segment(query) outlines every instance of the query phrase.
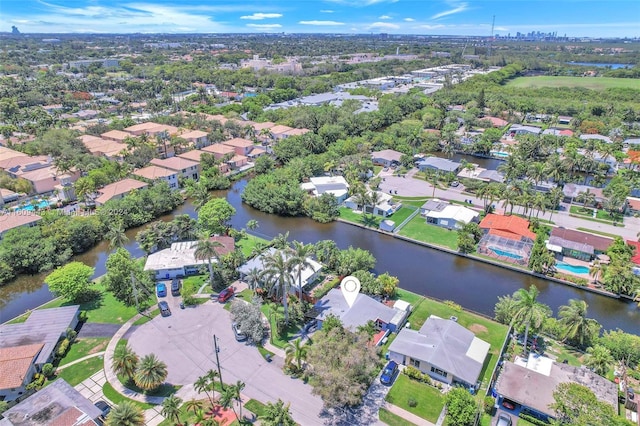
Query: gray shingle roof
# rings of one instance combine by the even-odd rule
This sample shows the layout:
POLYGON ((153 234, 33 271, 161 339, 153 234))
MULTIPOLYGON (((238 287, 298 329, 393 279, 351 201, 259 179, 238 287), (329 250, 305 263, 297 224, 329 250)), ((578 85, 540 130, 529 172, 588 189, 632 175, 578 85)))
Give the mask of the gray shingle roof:
POLYGON ((364 325, 370 320, 380 319, 386 323, 391 323, 398 312, 398 310, 387 306, 364 294, 360 293, 350 309, 340 289, 331 289, 329 293, 314 305, 314 309, 319 313, 317 317, 320 321, 326 319, 329 315, 333 315, 339 318, 345 328, 354 329, 359 326, 364 325))
POLYGON ((434 168, 442 171, 451 172, 455 171, 459 168, 461 164, 453 161, 437 157, 428 157, 417 162, 417 165, 421 168, 425 167, 434 168))

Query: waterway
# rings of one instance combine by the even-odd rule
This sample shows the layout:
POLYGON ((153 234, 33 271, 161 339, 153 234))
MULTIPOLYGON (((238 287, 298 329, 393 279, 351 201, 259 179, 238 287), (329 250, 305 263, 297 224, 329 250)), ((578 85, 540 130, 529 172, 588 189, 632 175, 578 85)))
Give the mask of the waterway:
POLYGON ((585 66, 605 68, 606 67, 613 69, 628 68, 632 68, 634 64, 630 64, 608 63, 600 63, 580 62, 569 62, 566 64, 571 65, 585 66))
MULTIPOLYGON (((237 181, 229 191, 220 191, 215 195, 224 196, 238 210, 232 221, 234 227, 243 228, 250 219, 258 220, 259 226, 256 231, 260 236, 271 238, 280 233, 289 232, 289 239, 310 243, 325 239, 334 240, 340 248, 359 247, 370 251, 377 259, 376 273, 387 271, 399 278, 401 287, 417 293, 442 299, 452 300, 466 308, 491 316, 499 296, 510 294, 521 288, 536 285, 541 293, 539 298, 557 313, 558 307, 573 298, 585 300, 589 305, 589 316, 596 319, 607 329, 620 328, 628 332, 640 334, 640 311, 635 304, 606 297, 524 274, 417 245, 364 229, 339 222, 320 224, 306 218, 286 218, 262 213, 242 203, 240 195, 247 181, 237 181)), ((44 274, 31 276, 23 276, 11 284, 0 288, 0 323, 53 298, 43 282, 44 274)), ((75 259, 96 267, 96 275, 104 274, 108 248, 105 242, 75 259)), ((194 207, 188 202, 161 219, 169 221, 174 215, 187 213, 195 217, 194 207)), ((136 257, 143 254, 135 242, 135 234, 139 231, 134 229, 127 232, 130 241, 126 246, 136 257)))

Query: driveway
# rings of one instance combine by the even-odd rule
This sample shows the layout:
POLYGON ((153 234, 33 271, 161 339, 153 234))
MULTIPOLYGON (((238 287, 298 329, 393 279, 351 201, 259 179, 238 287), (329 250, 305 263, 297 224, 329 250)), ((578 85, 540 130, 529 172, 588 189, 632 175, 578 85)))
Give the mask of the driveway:
POLYGON ((291 410, 294 418, 298 423, 306 425, 321 425, 324 421, 319 417, 323 406, 321 399, 311 394, 312 387, 283 374, 282 369, 282 361, 278 357, 271 363, 267 363, 255 347, 236 342, 231 327, 230 314, 217 302, 208 301, 197 307, 182 309, 178 308, 179 298, 169 295, 165 298, 171 307, 172 315, 168 317, 158 316, 138 328, 129 338, 129 344, 138 355, 153 353, 166 363, 168 368, 167 382, 183 385, 195 383, 196 379, 210 369, 217 369, 213 345, 213 334, 218 338, 219 356, 222 373, 222 378, 225 383, 235 383, 239 380, 246 384, 243 394, 262 402, 275 402, 279 398, 291 405, 291 410))

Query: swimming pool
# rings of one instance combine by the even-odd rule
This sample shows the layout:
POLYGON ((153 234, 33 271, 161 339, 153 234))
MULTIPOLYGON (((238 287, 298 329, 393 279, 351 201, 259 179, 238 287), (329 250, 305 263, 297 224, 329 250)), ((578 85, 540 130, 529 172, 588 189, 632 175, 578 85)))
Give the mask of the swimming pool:
POLYGON ((520 255, 516 254, 492 247, 489 247, 489 249, 499 256, 509 257, 510 258, 518 260, 524 258, 520 255))
POLYGON ((506 152, 497 151, 495 151, 491 153, 496 157, 505 158, 510 156, 510 154, 506 152))
MULTIPOLYGON (((34 205, 29 204, 23 207, 19 207, 14 210, 15 211, 34 211, 35 209, 34 205)), ((46 200, 40 200, 40 201, 37 205, 38 209, 45 209, 49 207, 50 205, 48 201, 46 200)))
POLYGON ((589 268, 584 266, 580 266, 572 265, 562 262, 557 262, 555 266, 558 269, 578 274, 588 274, 589 272, 589 268))

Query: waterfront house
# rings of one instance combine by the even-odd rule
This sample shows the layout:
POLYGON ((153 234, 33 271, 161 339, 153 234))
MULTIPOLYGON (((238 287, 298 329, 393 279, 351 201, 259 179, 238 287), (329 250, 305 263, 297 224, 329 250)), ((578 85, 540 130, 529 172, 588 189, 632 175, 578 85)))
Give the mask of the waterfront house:
POLYGON ((536 235, 529 228, 529 221, 514 215, 507 216, 495 214, 487 214, 479 225, 484 234, 479 243, 478 252, 505 261, 522 265, 527 265, 536 235))
POLYGON ((342 203, 347 198, 349 187, 349 185, 344 177, 340 176, 322 176, 318 177, 311 177, 308 182, 301 183, 301 188, 309 194, 313 196, 318 197, 326 193, 333 195, 337 199, 338 203, 342 203))
POLYGON ((152 165, 139 169, 133 172, 133 175, 139 177, 143 180, 151 183, 156 182, 161 182, 163 181, 168 183, 170 189, 178 189, 178 175, 176 171, 167 169, 163 167, 157 166, 152 164, 152 165))
POLYGON ((420 214, 426 218, 426 223, 431 224, 452 230, 456 230, 471 222, 479 222, 479 212, 460 205, 454 205, 435 198, 424 203, 420 209, 420 214))
POLYGON ((387 167, 396 166, 400 164, 400 161, 403 154, 397 151, 389 149, 384 150, 372 152, 372 160, 375 165, 379 165, 387 167))
POLYGON ((585 261, 590 261, 596 258, 600 254, 605 254, 608 248, 614 241, 609 238, 575 230, 558 227, 553 227, 547 246, 550 250, 566 256, 585 261))
POLYGON ((494 388, 497 395, 497 403, 499 407, 504 402, 510 403, 520 412, 545 420, 555 419, 555 412, 551 406, 556 402, 553 393, 561 383, 577 383, 590 389, 600 401, 610 405, 617 413, 618 405, 618 388, 616 384, 594 373, 584 366, 578 367, 556 362, 546 357, 531 353, 528 359, 516 357, 514 362, 505 361, 494 388))
POLYGON ((224 145, 233 148, 234 152, 238 155, 247 157, 246 156, 253 150, 254 146, 253 142, 249 140, 241 138, 235 138, 221 143, 224 145))
POLYGON ((401 309, 388 306, 363 293, 359 293, 351 306, 347 302, 340 289, 331 289, 327 294, 314 305, 313 311, 316 315, 319 330, 328 316, 333 315, 339 319, 345 328, 355 331, 358 327, 366 325, 370 320, 374 323, 377 330, 381 331, 396 332, 402 328, 409 314, 409 309, 401 309))
MULTIPOLYGON (((208 152, 201 150, 192 150, 180 154, 176 157, 178 157, 198 163, 197 173, 199 177, 202 173, 203 168, 202 165, 202 154, 212 155, 216 156, 210 152, 208 152)), ((229 166, 225 163, 221 163, 217 165, 221 173, 227 173, 229 170, 229 166)))
POLYGON ((22 210, 15 212, 8 212, 0 215, 0 241, 9 230, 22 227, 31 227, 36 226, 37 222, 43 218, 31 211, 22 210))
POLYGON ((442 173, 457 173, 461 166, 461 164, 450 160, 437 157, 428 157, 415 162, 418 169, 423 172, 427 170, 442 173))
POLYGON ((199 171, 200 165, 199 161, 193 161, 180 156, 176 156, 171 158, 161 159, 152 159, 150 163, 152 164, 177 173, 179 178, 184 179, 188 179, 199 180, 199 171))
POLYGON ((436 380, 450 384, 458 383, 470 388, 476 386, 486 358, 490 348, 490 344, 476 337, 472 332, 451 319, 444 319, 431 315, 418 331, 403 327, 389 347, 389 358, 400 364, 414 367, 436 380))
MULTIPOLYGON (((152 271, 156 280, 170 279, 180 277, 198 274, 200 267, 205 265, 209 262, 204 259, 196 259, 195 254, 198 242, 196 241, 185 241, 172 243, 171 247, 149 254, 145 262, 144 271, 152 271)), ((212 262, 218 262, 212 258, 212 262)))
POLYGON ((148 187, 148 184, 135 179, 127 178, 107 185, 96 191, 98 195, 95 200, 96 205, 103 205, 108 201, 114 199, 120 199, 127 195, 134 190, 139 190, 148 187))
MULTIPOLYGON (((393 200, 393 196, 376 190, 375 195, 376 201, 372 204, 362 205, 360 197, 356 195, 347 198, 344 202, 345 207, 358 211, 359 210, 364 210, 365 212, 384 217, 390 216, 402 207, 402 203, 393 200)), ((367 195, 372 196, 372 192, 370 190, 367 195)))
POLYGON ((5 420, 0 421, 0 425, 5 426, 45 425, 58 426, 92 426, 104 423, 99 419, 103 412, 88 399, 61 378, 52 382, 43 388, 3 413, 5 420))

